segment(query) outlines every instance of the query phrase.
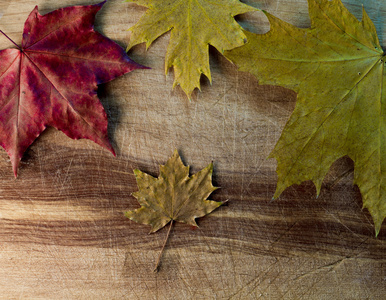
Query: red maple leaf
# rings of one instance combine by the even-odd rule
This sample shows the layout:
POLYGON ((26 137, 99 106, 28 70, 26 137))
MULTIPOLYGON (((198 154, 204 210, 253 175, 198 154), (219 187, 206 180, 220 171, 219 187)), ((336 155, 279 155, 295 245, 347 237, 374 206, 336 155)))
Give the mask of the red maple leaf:
POLYGON ((87 138, 93 141, 115 154, 107 136, 107 116, 97 96, 97 85, 111 80, 135 69, 144 67, 130 60, 123 49, 114 42, 95 31, 93 27, 96 13, 102 8, 105 1, 96 5, 68 7, 56 10, 43 16, 39 14, 37 5, 31 13, 25 23, 22 42, 21 46, 16 45, 17 49, 8 49, 0 51, 0 144, 7 152, 11 159, 15 176, 17 171, 20 160, 26 150, 48 125, 57 128, 73 139, 87 138))

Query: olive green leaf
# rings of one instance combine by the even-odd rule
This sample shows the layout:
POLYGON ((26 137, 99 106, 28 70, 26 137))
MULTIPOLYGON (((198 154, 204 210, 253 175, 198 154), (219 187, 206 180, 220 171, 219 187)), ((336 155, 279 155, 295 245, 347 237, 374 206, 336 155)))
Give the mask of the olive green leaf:
POLYGON ((377 235, 386 216, 386 94, 385 55, 379 43, 374 25, 363 9, 363 21, 358 21, 343 5, 340 0, 308 0, 311 28, 299 29, 267 13, 272 28, 268 33, 261 35, 246 33, 249 42, 244 46, 225 53, 227 57, 239 66, 241 70, 250 72, 256 76, 262 84, 282 85, 299 93, 295 109, 286 125, 280 138, 271 154, 277 161, 278 184, 274 198, 278 197, 287 187, 308 180, 313 180, 319 195, 322 182, 332 163, 340 157, 347 155, 354 161, 354 182, 359 188, 363 198, 363 204, 370 212, 374 221, 377 235))
MULTIPOLYGON (((197 226, 195 219, 206 215, 224 203, 207 200, 208 196, 218 188, 212 185, 213 162, 206 167, 189 178, 189 166, 184 166, 176 149, 173 155, 164 166, 160 166, 160 174, 157 179, 137 169, 134 170, 139 190, 132 195, 140 202, 141 207, 133 211, 129 211, 125 213, 128 218, 138 223, 151 225, 151 233, 160 229, 170 222, 170 226, 165 243, 169 235, 171 227, 174 221, 186 223, 193 226, 197 226)), ((159 260, 155 269, 158 270, 159 260)))
POLYGON ((257 10, 236 0, 173 0, 169 1, 161 0, 126 0, 149 8, 136 25, 130 28, 132 32, 129 44, 128 50, 135 45, 145 42, 147 49, 156 38, 171 30, 171 35, 165 62, 165 72, 167 73, 169 68, 174 67, 175 80, 173 87, 179 84, 189 98, 196 87, 200 89, 200 77, 202 73, 211 80, 209 61, 209 45, 214 46, 221 53, 244 44, 246 37, 238 23, 234 20, 234 16, 242 13, 257 10))

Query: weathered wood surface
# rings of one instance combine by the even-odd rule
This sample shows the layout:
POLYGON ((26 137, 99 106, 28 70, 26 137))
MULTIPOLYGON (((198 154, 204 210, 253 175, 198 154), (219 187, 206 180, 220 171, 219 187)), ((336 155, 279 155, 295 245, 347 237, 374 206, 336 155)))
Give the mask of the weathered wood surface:
MULTIPOLYGON (((352 173, 339 178, 354 167, 348 157, 337 161, 325 180, 320 198, 316 199, 314 186, 309 183, 290 188, 277 200, 271 201, 276 182, 275 161, 267 158, 294 106, 296 94, 283 88, 270 86, 259 86, 252 76, 240 72, 215 50, 211 49, 212 87, 206 79, 202 80, 202 92, 196 92, 190 103, 179 88, 171 90, 173 75, 164 76, 164 58, 169 34, 158 39, 148 51, 141 44, 131 51, 129 56, 153 69, 136 71, 100 87, 100 98, 109 115, 110 135, 117 153, 116 158, 90 141, 74 141, 52 128, 43 133, 30 148, 23 159, 17 181, 13 177, 10 161, 5 151, 0 151, 0 299, 338 299, 383 299, 386 293, 386 229, 384 225, 377 240, 370 215, 362 209, 361 197, 357 188, 352 186, 352 173), (229 200, 228 204, 198 221, 200 228, 195 230, 183 224, 176 224, 164 254, 160 273, 154 274, 153 267, 167 230, 148 236, 149 227, 126 220, 122 212, 139 207, 136 200, 129 195, 137 189, 132 169, 137 168, 158 176, 158 165, 164 163, 176 147, 186 164, 192 165, 192 173, 204 167, 213 159, 215 167, 214 183, 222 188, 211 195, 213 200, 229 200)), ((16 41, 20 42, 24 20, 37 3, 42 14, 66 5, 98 3, 93 0, 26 0, 0 0, 0 28, 16 41)), ((129 34, 126 30, 137 21, 146 9, 120 0, 109 0, 97 17, 96 28, 123 46, 127 44, 129 34)), ((306 0, 249 0, 249 4, 269 11, 296 25, 304 27, 309 25, 306 0)), ((357 17, 361 16, 362 2, 376 24, 381 38, 386 31, 382 21, 386 16, 386 3, 382 0, 345 0, 348 7, 357 17)), ((256 12, 238 18, 242 25, 260 34, 269 28, 265 16, 256 12)), ((0 37, 1 49, 10 46, 5 37, 0 37)))

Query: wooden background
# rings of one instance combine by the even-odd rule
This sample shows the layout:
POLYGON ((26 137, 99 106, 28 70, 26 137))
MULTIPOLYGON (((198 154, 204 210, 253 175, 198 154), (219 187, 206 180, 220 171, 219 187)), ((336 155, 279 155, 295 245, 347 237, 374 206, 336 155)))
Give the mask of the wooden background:
MULTIPOLYGON (((152 68, 133 72, 100 87, 100 98, 108 113, 110 137, 117 152, 116 158, 89 140, 74 141, 52 128, 45 131, 28 150, 23 158, 18 178, 14 180, 8 155, 1 148, 0 155, 0 299, 386 299, 386 225, 376 240, 370 214, 363 209, 359 189, 352 186, 352 161, 345 157, 334 164, 324 183, 321 196, 315 200, 315 190, 311 182, 288 188, 278 200, 271 201, 276 182, 276 161, 268 158, 294 106, 296 94, 283 88, 271 86, 259 86, 255 78, 239 71, 214 49, 210 49, 213 86, 202 78, 202 92, 195 92, 190 103, 179 88, 172 90, 173 74, 164 76, 164 57, 169 37, 168 33, 157 40, 146 53, 144 45, 137 46, 129 53, 133 59, 152 68), (132 168, 138 168, 157 177, 159 164, 164 164, 175 148, 179 150, 184 162, 190 165, 193 174, 214 160, 214 183, 222 188, 211 195, 213 200, 229 200, 228 205, 199 220, 200 229, 176 223, 163 257, 160 273, 154 274, 153 268, 166 233, 165 229, 149 236, 149 226, 137 224, 125 218, 122 212, 139 207, 131 193, 137 190, 132 168)), ((64 6, 94 4, 96 0, 0 0, 0 28, 19 44, 24 21, 37 3, 42 14, 64 6)), ((117 0, 109 0, 98 15, 96 25, 98 30, 125 47, 129 38, 127 30, 145 13, 145 8, 117 0)), ((249 0, 248 4, 264 9, 298 26, 307 27, 309 23, 306 0, 249 0)), ((346 0, 347 7, 360 19, 362 3, 374 21, 384 46, 386 3, 382 0, 346 0)), ((266 32, 270 27, 262 13, 256 12, 238 17, 238 21, 246 28, 258 33, 266 32)), ((12 46, 4 37, 0 37, 0 48, 12 46)))

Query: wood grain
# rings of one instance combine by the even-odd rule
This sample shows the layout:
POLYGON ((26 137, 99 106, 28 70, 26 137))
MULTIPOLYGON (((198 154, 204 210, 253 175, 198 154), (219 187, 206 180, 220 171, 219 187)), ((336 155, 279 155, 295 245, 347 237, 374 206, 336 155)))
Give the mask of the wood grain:
MULTIPOLYGON (((357 188, 352 186, 352 161, 345 157, 334 164, 325 181, 319 198, 315 199, 315 189, 310 182, 288 188, 278 200, 272 201, 276 180, 276 161, 266 158, 274 146, 295 104, 296 93, 279 87, 260 86, 252 76, 240 72, 215 50, 211 49, 212 86, 202 78, 202 92, 195 92, 191 103, 179 88, 172 90, 173 74, 164 76, 164 58, 169 35, 165 34, 146 52, 142 44, 130 51, 131 57, 153 69, 136 71, 100 87, 99 96, 109 115, 110 136, 118 155, 114 157, 90 141, 74 141, 52 128, 45 131, 28 150, 22 161, 18 179, 14 180, 9 159, 4 151, 0 151, 0 299, 337 299, 383 299, 386 292, 386 230, 384 225, 378 238, 374 237, 373 223, 367 211, 362 209, 361 197, 357 188), (163 257, 161 269, 157 275, 152 271, 167 230, 148 235, 150 228, 130 221, 124 217, 123 212, 140 206, 131 195, 137 188, 132 170, 136 167, 157 177, 159 164, 164 164, 175 148, 179 150, 185 164, 189 164, 193 174, 214 160, 214 184, 222 188, 211 195, 213 200, 228 200, 228 204, 198 221, 198 230, 182 224, 175 225, 163 257)), ((0 28, 19 43, 24 20, 37 3, 42 14, 66 5, 98 3, 92 0, 42 1, 0 0, 0 28)), ((123 46, 127 44, 129 34, 126 30, 137 21, 146 9, 118 0, 109 0, 97 18, 96 28, 123 46)), ((309 26, 306 1, 250 0, 248 4, 265 9, 298 26, 309 26)), ((375 22, 382 41, 386 31, 382 22, 386 14, 386 3, 381 0, 365 1, 365 8, 375 22)), ((244 27, 261 34, 270 28, 262 13, 255 12, 237 18, 244 27)), ((343 1, 357 17, 361 16, 362 0, 343 1)), ((5 38, 0 37, 1 48, 10 46, 5 38)))

